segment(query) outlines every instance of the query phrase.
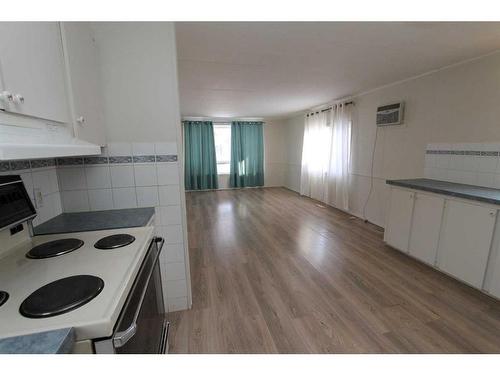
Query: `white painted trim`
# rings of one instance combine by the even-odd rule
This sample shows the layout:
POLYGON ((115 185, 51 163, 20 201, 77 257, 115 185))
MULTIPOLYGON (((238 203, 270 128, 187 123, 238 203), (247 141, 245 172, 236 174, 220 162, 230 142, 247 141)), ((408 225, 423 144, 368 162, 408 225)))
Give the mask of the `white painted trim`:
POLYGON ((495 55, 500 53, 498 49, 491 52, 478 56, 457 62, 416 75, 386 84, 379 86, 344 97, 332 100, 326 103, 321 104, 311 108, 311 109, 290 113, 286 118, 287 119, 297 116, 301 114, 305 114, 311 111, 315 111, 327 108, 333 104, 335 104, 349 100, 354 100, 360 97, 383 89, 399 85, 411 81, 449 69, 463 65, 495 55))
POLYGON ((233 121, 260 121, 264 123, 265 123, 264 119, 263 118, 255 117, 251 118, 239 117, 199 117, 187 116, 183 116, 181 121, 211 121, 214 123, 230 123, 233 121))

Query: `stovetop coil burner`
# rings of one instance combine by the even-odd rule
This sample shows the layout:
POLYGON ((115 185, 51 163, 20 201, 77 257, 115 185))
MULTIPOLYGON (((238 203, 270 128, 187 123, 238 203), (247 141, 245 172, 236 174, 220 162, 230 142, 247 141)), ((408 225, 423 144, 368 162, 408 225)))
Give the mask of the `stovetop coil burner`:
POLYGON ((111 235, 103 238, 97 241, 94 246, 95 248, 104 250, 109 249, 113 249, 123 247, 128 245, 135 241, 135 237, 131 235, 127 234, 114 234, 116 235, 111 235))
POLYGON ((74 238, 66 238, 43 243, 32 248, 25 256, 32 259, 38 259, 49 258, 59 256, 73 251, 81 247, 84 243, 82 240, 74 238))
POLYGON ((90 275, 76 275, 57 280, 39 288, 26 298, 22 303, 19 310, 22 315, 29 318, 46 318, 66 313, 82 306, 94 299, 104 289, 104 282, 101 278, 90 275))
POLYGON ((8 293, 4 291, 0 291, 0 306, 1 306, 8 300, 9 296, 9 294, 8 293))

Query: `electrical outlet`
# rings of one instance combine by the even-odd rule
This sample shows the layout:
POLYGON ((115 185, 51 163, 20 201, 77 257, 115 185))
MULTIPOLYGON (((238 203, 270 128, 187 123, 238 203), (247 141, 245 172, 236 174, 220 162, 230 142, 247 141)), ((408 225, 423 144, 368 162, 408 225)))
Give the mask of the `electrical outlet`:
POLYGON ((43 195, 40 188, 34 188, 34 196, 35 204, 36 208, 40 208, 43 207, 44 202, 43 197, 43 195))

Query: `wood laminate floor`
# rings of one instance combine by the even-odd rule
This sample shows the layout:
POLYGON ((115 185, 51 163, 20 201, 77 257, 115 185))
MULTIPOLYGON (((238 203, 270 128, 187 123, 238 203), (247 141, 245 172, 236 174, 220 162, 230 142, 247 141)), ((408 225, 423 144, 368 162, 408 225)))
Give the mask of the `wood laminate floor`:
POLYGON ((187 193, 187 203, 193 306, 191 310, 171 313, 170 352, 175 353, 457 353, 500 352, 500 302, 450 278, 384 244, 382 230, 335 209, 322 207, 316 202, 280 188, 187 193))

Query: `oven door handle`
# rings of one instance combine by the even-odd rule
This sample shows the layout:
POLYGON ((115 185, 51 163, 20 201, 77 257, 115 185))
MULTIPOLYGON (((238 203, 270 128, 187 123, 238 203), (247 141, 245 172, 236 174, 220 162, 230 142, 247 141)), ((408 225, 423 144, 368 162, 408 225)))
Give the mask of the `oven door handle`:
POLYGON ((126 329, 122 331, 116 332, 113 337, 113 345, 115 348, 119 348, 123 346, 136 334, 137 330, 137 320, 145 297, 146 291, 158 260, 160 253, 164 243, 164 239, 160 237, 154 237, 152 241, 157 247, 157 252, 152 266, 148 273, 146 280, 145 286, 140 298, 137 309, 135 312, 133 320, 130 326, 126 329))
POLYGON ((134 336, 137 331, 137 325, 135 321, 125 330, 120 332, 117 332, 113 338, 113 344, 115 348, 118 348, 123 346, 134 336))

